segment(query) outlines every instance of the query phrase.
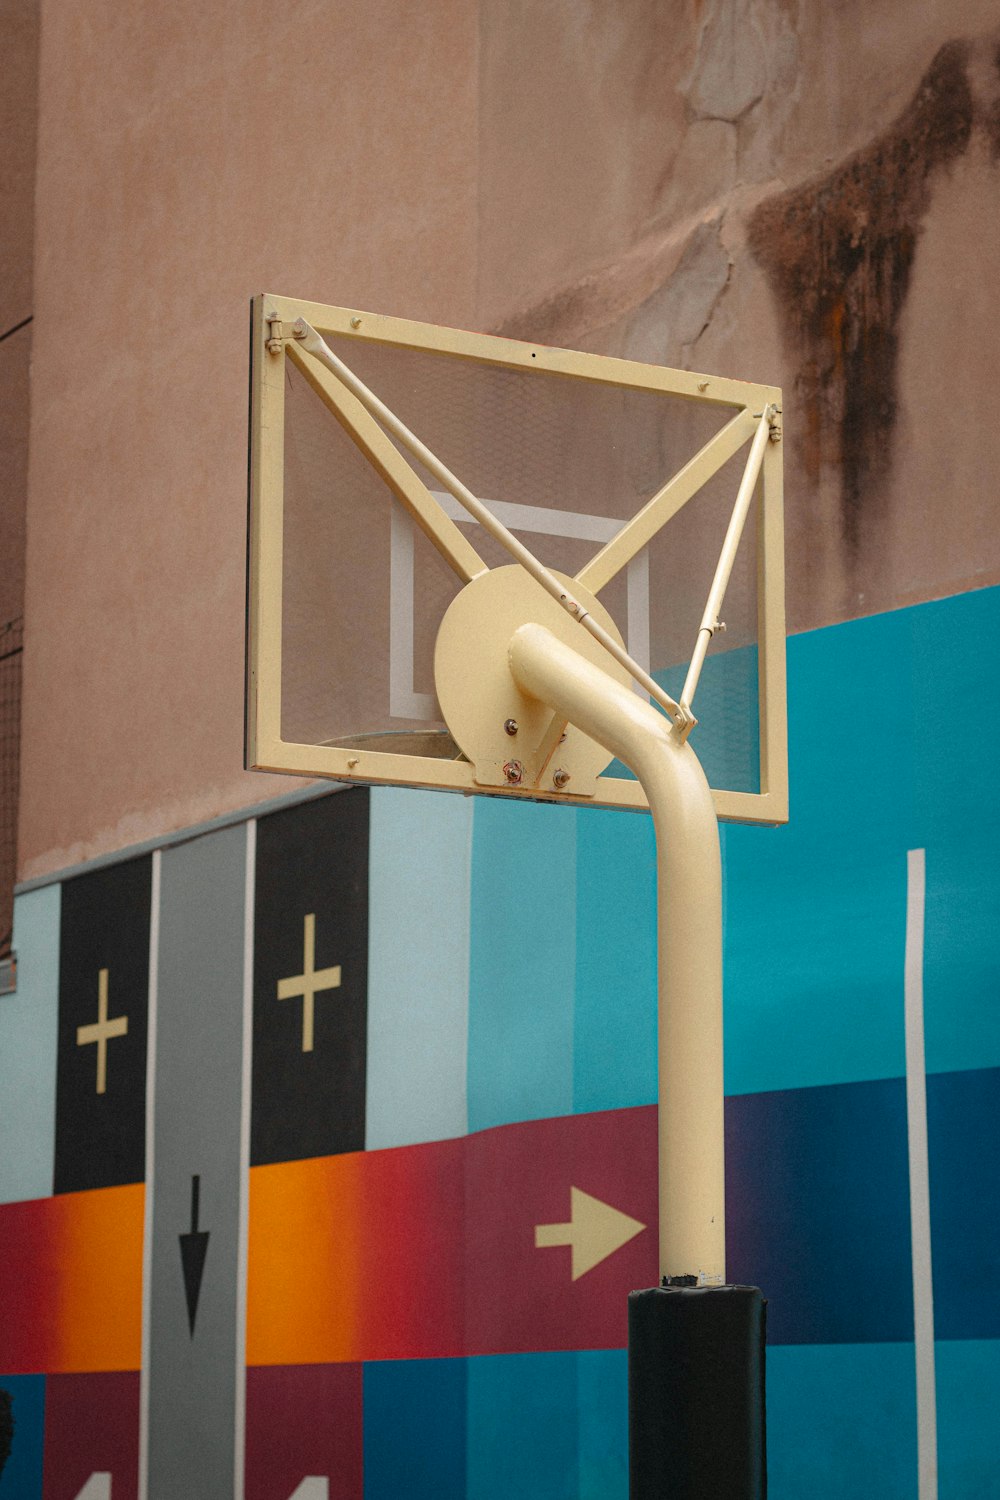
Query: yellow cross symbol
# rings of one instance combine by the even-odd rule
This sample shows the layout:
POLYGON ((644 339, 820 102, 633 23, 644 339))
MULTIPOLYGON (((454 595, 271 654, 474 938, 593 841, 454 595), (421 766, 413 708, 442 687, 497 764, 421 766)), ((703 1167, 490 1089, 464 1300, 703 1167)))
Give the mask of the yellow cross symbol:
POLYGON ((315 971, 315 914, 307 914, 304 919, 304 953, 303 974, 279 980, 277 986, 278 999, 302 997, 303 1003, 302 1052, 313 1051, 314 1041, 314 1004, 316 994, 321 991, 339 987, 341 983, 341 967, 338 965, 315 971))
POLYGON ((108 968, 99 970, 98 1022, 77 1027, 77 1046, 97 1043, 97 1075, 96 1092, 103 1095, 106 1091, 107 1045, 108 1039, 125 1035, 128 1028, 128 1016, 122 1016, 108 1020, 108 968))

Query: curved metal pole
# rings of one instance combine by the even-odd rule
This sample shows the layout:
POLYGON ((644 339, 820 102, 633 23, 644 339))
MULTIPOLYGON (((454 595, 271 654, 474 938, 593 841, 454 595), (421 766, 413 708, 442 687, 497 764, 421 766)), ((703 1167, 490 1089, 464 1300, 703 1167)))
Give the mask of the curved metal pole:
POLYGON ((694 751, 648 703, 583 658, 540 624, 525 624, 510 638, 509 659, 512 674, 522 690, 546 703, 632 768, 648 797, 656 834, 658 886, 659 1261, 661 1277, 694 1276, 702 1286, 725 1283, 721 908, 721 860, 717 820, 708 782, 694 751))

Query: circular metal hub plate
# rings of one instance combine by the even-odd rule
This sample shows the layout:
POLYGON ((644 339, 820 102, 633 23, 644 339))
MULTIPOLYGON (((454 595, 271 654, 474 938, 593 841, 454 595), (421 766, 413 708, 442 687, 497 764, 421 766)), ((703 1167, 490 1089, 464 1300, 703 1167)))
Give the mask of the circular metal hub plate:
MULTIPOLYGON (((466 585, 449 607, 439 629, 435 651, 435 682, 441 711, 450 733, 475 768, 475 779, 480 785, 515 787, 549 794, 594 795, 596 779, 613 758, 609 751, 554 715, 551 708, 521 692, 511 673, 508 658, 509 643, 516 630, 526 623, 538 623, 621 683, 630 684, 630 674, 518 564, 485 571, 466 585)), ((554 574, 603 627, 621 642, 621 635, 608 612, 591 593, 563 575, 554 574)))

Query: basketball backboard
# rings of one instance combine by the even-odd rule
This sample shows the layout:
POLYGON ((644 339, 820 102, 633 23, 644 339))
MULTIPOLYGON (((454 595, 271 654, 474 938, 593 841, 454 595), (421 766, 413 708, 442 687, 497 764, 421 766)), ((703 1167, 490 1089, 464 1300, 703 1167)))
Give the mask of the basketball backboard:
MULTIPOLYGON (((335 371, 343 363, 545 566, 579 593, 663 693, 680 699, 752 446, 762 459, 725 596, 725 630, 712 633, 693 708, 698 721, 689 738, 709 777, 720 818, 774 824, 787 819, 780 391, 775 388, 267 295, 253 302, 248 625, 247 763, 251 768, 369 783, 393 783, 642 810, 647 802, 638 781, 617 761, 564 787, 527 775, 517 784, 467 760, 437 698, 433 662, 442 619, 469 581, 512 564, 503 547, 335 371), (310 353, 301 327, 317 331, 329 361, 310 353), (760 442, 763 420, 773 441, 760 442)), ((450 632, 480 625, 457 610, 450 632)))

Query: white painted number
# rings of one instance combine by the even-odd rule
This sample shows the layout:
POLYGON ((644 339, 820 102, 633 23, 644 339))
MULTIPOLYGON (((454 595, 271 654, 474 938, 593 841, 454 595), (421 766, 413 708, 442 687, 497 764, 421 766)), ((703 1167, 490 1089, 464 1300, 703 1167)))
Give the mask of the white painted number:
POLYGON ((93 1472, 77 1495, 75 1500, 112 1500, 112 1474, 108 1472, 93 1472))

